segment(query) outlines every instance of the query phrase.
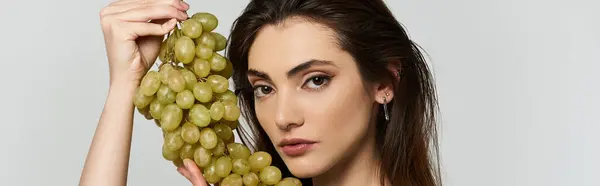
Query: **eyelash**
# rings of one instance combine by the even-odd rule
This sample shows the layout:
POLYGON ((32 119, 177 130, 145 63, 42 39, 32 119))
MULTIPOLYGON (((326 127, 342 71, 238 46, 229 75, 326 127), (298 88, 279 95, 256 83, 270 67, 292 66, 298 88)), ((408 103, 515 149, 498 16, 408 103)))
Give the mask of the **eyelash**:
MULTIPOLYGON (((309 78, 303 83, 302 88, 304 88, 309 85, 308 84, 312 82, 314 84, 314 80, 319 79, 321 79, 322 82, 321 85, 316 85, 314 86, 319 86, 315 88, 309 88, 311 92, 312 91, 320 91, 322 90, 329 85, 330 82, 332 77, 325 75, 314 75, 309 78)), ((254 87, 253 88, 255 98, 262 98, 266 96, 272 92, 267 93, 267 95, 262 96, 258 96, 259 91, 261 91, 261 89, 268 89, 273 92, 273 88, 267 85, 258 85, 254 87)))

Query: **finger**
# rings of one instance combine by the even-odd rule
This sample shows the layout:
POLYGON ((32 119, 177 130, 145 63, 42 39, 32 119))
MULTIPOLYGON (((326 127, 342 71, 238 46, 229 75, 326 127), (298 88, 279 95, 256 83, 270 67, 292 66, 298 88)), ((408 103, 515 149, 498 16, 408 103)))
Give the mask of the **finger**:
POLYGON ((123 0, 125 1, 120 1, 109 4, 109 6, 119 6, 123 5, 134 6, 134 7, 138 6, 144 6, 163 5, 170 5, 180 10, 185 11, 189 9, 190 8, 189 4, 185 2, 182 0, 155 0, 151 1, 131 0, 123 0))
POLYGON ((205 186, 206 184, 206 180, 204 179, 200 170, 194 161, 189 159, 185 159, 184 162, 184 164, 187 170, 190 174, 192 184, 196 186, 205 186))
POLYGON ((162 36, 173 30, 176 25, 177 21, 176 19, 172 19, 167 22, 163 24, 159 24, 142 22, 133 22, 125 23, 129 29, 127 30, 131 30, 133 35, 138 36, 134 38, 136 38, 144 36, 162 36))
POLYGON ((188 4, 182 0, 119 0, 121 1, 116 1, 109 4, 109 6, 119 5, 128 4, 139 4, 137 5, 146 4, 159 4, 172 5, 183 10, 185 9, 186 11, 189 7, 189 4, 188 4))
POLYGON ((155 6, 166 5, 170 5, 181 11, 186 11, 189 9, 189 5, 186 3, 180 0, 169 0, 151 1, 147 1, 139 2, 139 0, 130 0, 123 2, 119 1, 120 3, 115 4, 111 4, 103 9, 102 11, 102 15, 107 15, 124 12, 135 8, 144 7, 155 6))
POLYGON ((179 20, 186 20, 188 17, 187 13, 179 10, 172 6, 168 5, 160 5, 156 6, 150 6, 138 7, 119 13, 113 14, 114 17, 120 20, 127 21, 147 22, 148 20, 161 19, 168 19, 175 18, 179 20))
POLYGON ((191 182, 190 175, 189 177, 189 172, 183 167, 181 167, 177 169, 178 172, 187 179, 191 182))
POLYGON ((108 6, 120 5, 129 3, 138 1, 140 0, 116 0, 118 1, 114 1, 110 3, 109 4, 108 6))

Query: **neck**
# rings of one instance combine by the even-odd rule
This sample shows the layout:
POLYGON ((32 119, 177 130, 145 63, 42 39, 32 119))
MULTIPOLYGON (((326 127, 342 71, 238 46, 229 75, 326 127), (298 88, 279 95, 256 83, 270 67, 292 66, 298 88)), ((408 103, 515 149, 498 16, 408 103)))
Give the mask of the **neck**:
POLYGON ((374 138, 375 131, 373 130, 366 138, 355 153, 351 153, 344 161, 333 167, 325 173, 313 178, 313 185, 318 186, 336 186, 343 185, 352 186, 356 185, 365 186, 381 186, 378 173, 379 163, 378 157, 375 156, 375 136, 374 138))

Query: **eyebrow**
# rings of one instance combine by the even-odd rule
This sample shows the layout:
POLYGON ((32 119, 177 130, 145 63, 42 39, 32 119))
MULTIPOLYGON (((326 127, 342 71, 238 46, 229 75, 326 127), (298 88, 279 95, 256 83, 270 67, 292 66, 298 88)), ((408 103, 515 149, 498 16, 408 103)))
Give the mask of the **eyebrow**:
MULTIPOLYGON (((332 61, 315 59, 311 59, 298 65, 290 70, 286 73, 287 77, 290 78, 307 69, 308 69, 313 66, 322 66, 327 65, 337 67, 332 61)), ((272 80, 268 74, 264 72, 254 69, 249 69, 248 71, 248 75, 256 76, 270 81, 272 80)))

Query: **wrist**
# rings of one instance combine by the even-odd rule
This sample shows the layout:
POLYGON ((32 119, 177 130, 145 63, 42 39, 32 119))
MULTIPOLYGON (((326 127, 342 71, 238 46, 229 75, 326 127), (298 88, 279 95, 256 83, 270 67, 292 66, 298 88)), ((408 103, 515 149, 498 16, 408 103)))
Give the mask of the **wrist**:
POLYGON ((119 96, 117 97, 125 96, 132 99, 134 95, 139 83, 138 83, 131 81, 111 81, 110 85, 109 86, 109 96, 119 96))

